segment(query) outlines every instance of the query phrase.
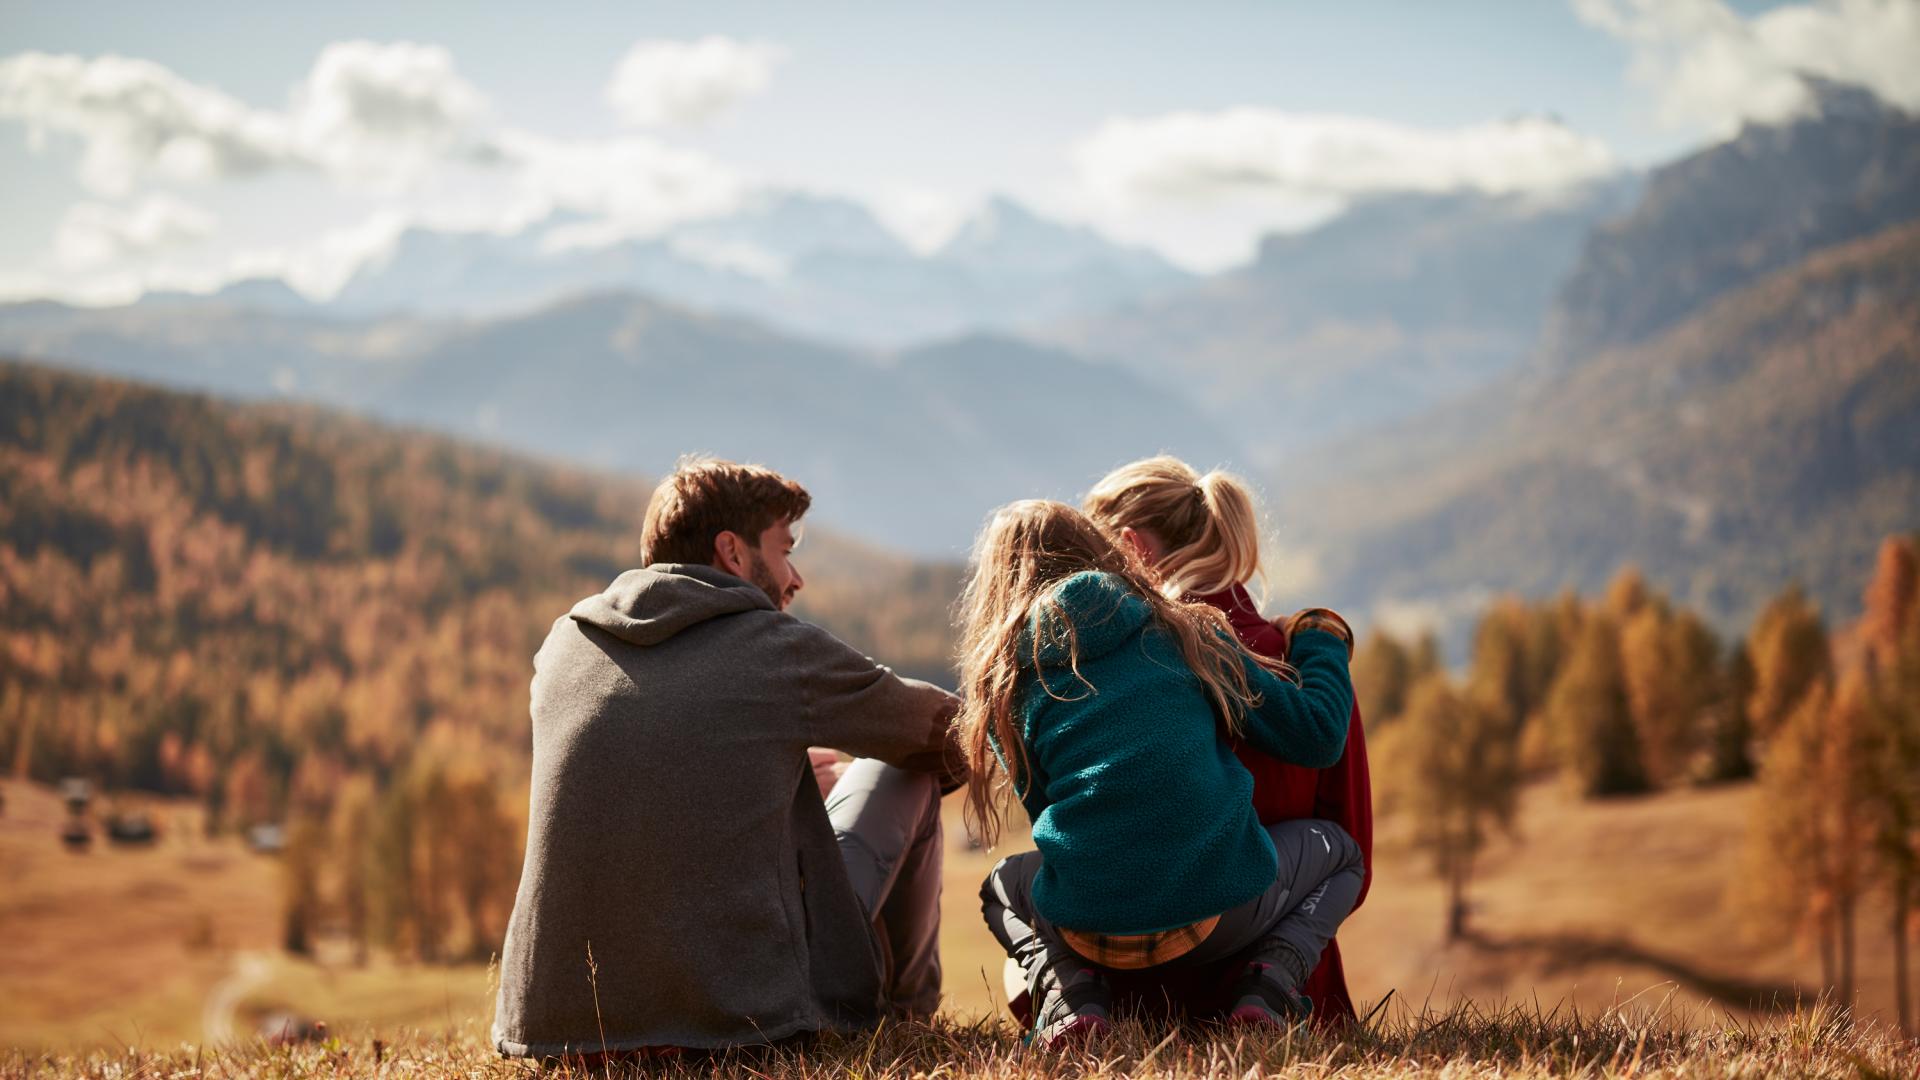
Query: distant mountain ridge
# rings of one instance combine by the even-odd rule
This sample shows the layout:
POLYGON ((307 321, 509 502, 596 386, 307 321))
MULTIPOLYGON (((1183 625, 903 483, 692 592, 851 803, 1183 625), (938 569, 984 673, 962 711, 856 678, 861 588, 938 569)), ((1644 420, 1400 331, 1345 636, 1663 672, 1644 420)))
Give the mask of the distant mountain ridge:
POLYGON ((1190 277, 1153 252, 1114 244, 1090 230, 1049 221, 1004 196, 988 200, 938 251, 916 254, 857 201, 797 192, 758 195, 731 215, 688 222, 645 237, 622 237, 598 222, 563 213, 510 234, 409 229, 398 237, 391 251, 360 268, 335 296, 314 306, 356 318, 397 314, 461 316, 519 314, 586 292, 630 291, 699 310, 756 319, 792 333, 862 346, 889 348, 1093 311, 1184 283, 1190 277))
POLYGON ((1320 591, 1365 611, 1387 604, 1458 622, 1502 590, 1538 596, 1566 588, 1595 592, 1627 562, 1729 630, 1745 626, 1763 601, 1792 581, 1802 582, 1833 619, 1852 614, 1880 538, 1920 526, 1920 222, 1828 249, 1718 300, 1656 338, 1596 354, 1562 373, 1515 378, 1484 398, 1423 422, 1395 463, 1344 489, 1297 490, 1287 509, 1322 521, 1320 591))
POLYGON ((1559 193, 1497 197, 1471 193, 1383 197, 1362 202, 1331 222, 1308 232, 1268 237, 1253 264, 1172 293, 1132 302, 1110 313, 1060 322, 1039 331, 1041 337, 1092 356, 1108 358, 1187 392, 1223 416, 1237 436, 1275 463, 1299 447, 1380 427, 1465 394, 1522 364, 1532 349, 1555 291, 1594 225, 1629 208, 1638 182, 1627 175, 1559 193))
POLYGON ((355 320, 210 307, 72 309, 42 304, 0 307, 0 350, 89 369, 248 398, 293 396, 598 467, 659 474, 684 452, 704 451, 771 464, 800 478, 816 492, 819 519, 886 546, 926 555, 961 556, 990 507, 1024 496, 1074 497, 1114 465, 1164 449, 1204 462, 1245 465, 1245 454, 1202 413, 1130 374, 1092 365, 1058 350, 986 334, 895 354, 869 354, 787 336, 761 324, 694 312, 624 293, 587 294, 528 314, 486 321, 403 319, 355 320))

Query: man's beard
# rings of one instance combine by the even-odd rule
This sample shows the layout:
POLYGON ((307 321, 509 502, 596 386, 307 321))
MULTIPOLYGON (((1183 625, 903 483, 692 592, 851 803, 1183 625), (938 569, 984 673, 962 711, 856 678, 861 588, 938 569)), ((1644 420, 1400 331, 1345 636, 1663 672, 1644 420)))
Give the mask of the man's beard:
POLYGON ((791 596, 783 596, 766 563, 756 552, 749 548, 747 552, 748 560, 748 580, 765 592, 777 610, 785 610, 791 596))

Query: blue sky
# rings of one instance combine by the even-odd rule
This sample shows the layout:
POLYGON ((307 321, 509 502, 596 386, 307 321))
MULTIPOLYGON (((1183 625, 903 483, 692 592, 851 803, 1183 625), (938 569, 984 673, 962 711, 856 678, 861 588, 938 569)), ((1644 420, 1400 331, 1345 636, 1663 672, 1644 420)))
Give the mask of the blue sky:
POLYGON ((1206 270, 1232 264, 1269 227, 1298 227, 1403 177, 1409 189, 1533 190, 1672 157, 1762 113, 1795 107, 1789 67, 1862 80, 1894 99, 1920 96, 1899 57, 1920 44, 1920 0, 1819 0, 1797 4, 1724 3, 1720 0, 1512 0, 1502 3, 1294 3, 866 5, 844 4, 551 4, 490 10, 478 4, 17 4, 0 16, 0 166, 9 178, 0 238, 0 292, 116 295, 156 282, 209 286, 242 270, 294 266, 320 283, 406 222, 506 229, 555 205, 604 219, 628 235, 725 209, 745 191, 791 187, 861 198, 924 246, 995 191, 1206 270), (147 118, 126 119, 74 96, 107 56, 151 61, 138 75, 165 89, 178 82, 254 111, 260 136, 222 143, 231 159, 154 148, 147 118), (674 91, 648 76, 615 105, 609 85, 636 42, 692 43, 719 37, 724 69, 700 96, 649 111, 644 96, 674 91), (363 87, 429 95, 440 114, 386 143, 337 115, 363 87), (320 79, 315 61, 331 44, 365 42, 341 69, 362 82, 320 79), (396 42, 436 48, 402 55, 396 42), (1328 143, 1359 149, 1328 158, 1328 143), (476 146, 496 163, 476 168, 476 146))

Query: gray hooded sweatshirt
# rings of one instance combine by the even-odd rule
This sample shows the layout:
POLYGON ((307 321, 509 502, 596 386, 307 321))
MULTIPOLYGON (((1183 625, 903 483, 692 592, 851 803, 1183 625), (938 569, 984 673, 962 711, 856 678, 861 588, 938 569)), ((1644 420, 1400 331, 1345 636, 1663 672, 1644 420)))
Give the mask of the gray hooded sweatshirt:
POLYGON ((494 1038, 502 1054, 537 1057, 661 1046, 712 1047, 769 1041, 800 1032, 869 1027, 882 1014, 880 952, 845 872, 805 751, 818 745, 929 772, 941 767, 956 699, 936 686, 897 676, 818 627, 777 611, 761 588, 708 566, 659 564, 620 575, 604 593, 583 600, 556 622, 534 661, 530 819, 523 872, 503 951, 494 1038))

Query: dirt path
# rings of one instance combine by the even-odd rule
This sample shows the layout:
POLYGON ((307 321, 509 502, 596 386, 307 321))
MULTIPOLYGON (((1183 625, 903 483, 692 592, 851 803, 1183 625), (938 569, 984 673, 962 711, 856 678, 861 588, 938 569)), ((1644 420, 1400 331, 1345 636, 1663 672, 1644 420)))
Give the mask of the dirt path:
POLYGON ((202 1017, 203 1041, 209 1045, 219 1046, 231 1043, 236 1037, 234 1021, 240 1004, 247 995, 267 983, 272 969, 271 961, 266 954, 258 952, 244 952, 236 955, 232 972, 213 987, 207 995, 202 1017))

